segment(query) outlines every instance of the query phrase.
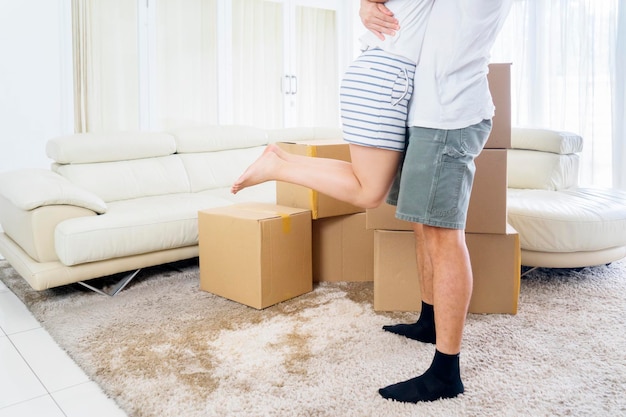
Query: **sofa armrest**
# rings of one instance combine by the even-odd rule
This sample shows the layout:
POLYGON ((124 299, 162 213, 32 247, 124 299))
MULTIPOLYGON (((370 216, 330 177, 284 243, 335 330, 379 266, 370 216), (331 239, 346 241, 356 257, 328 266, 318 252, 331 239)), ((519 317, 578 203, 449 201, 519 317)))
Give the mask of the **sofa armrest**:
POLYGON ((98 215, 93 211, 85 208, 72 205, 47 205, 38 207, 34 209, 25 211, 17 207, 0 194, 0 222, 5 235, 7 236, 29 256, 36 262, 48 262, 59 261, 56 251, 54 238, 57 225, 66 220, 79 217, 94 216, 98 215))
POLYGON ((98 214, 104 214, 107 209, 106 203, 96 195, 79 187, 57 173, 43 169, 21 169, 0 174, 0 194, 18 208, 25 211, 32 210, 39 207, 51 205, 70 205, 91 210, 98 214))

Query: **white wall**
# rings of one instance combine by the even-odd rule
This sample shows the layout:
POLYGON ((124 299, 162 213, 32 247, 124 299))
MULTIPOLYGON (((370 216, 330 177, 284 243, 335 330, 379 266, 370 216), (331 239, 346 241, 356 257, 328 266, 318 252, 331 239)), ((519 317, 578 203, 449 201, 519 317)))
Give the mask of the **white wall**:
POLYGON ((0 0, 0 172, 23 168, 48 168, 51 161, 45 156, 45 142, 52 137, 73 132, 71 49, 71 0, 0 0))

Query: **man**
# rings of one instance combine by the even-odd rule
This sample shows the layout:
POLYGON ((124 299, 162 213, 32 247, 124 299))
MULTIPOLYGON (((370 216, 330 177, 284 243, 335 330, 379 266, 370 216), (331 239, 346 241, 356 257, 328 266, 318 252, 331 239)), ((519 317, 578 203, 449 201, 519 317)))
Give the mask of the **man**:
MULTIPOLYGON (((494 110, 487 79, 490 50, 510 8, 511 0, 435 0, 427 27, 414 79, 414 93, 409 104, 408 137, 404 158, 387 200, 396 206, 396 217, 412 222, 416 240, 418 272, 422 297, 422 310, 417 323, 384 326, 384 330, 436 346, 435 355, 429 368, 422 375, 378 390, 384 398, 413 403, 455 397, 464 392, 459 363, 463 332, 472 290, 473 277, 464 232, 467 212, 474 174, 474 159, 481 151, 489 135, 494 110)), ((363 0, 360 15, 366 27, 379 36, 392 36, 401 25, 384 6, 385 0, 363 0)))

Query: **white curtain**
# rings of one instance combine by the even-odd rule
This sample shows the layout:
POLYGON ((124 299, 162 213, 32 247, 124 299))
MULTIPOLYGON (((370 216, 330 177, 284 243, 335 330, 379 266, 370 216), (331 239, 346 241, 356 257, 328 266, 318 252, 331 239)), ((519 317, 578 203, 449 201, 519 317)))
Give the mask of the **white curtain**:
POLYGON ((613 88, 613 156, 612 160, 613 164, 613 185, 614 187, 626 190, 626 3, 621 0, 619 6, 618 22, 616 32, 616 45, 614 57, 613 88))
POLYGON ((156 34, 156 87, 157 115, 155 128, 164 129, 193 125, 218 124, 217 36, 217 25, 216 0, 157 0, 156 34))
POLYGON ((284 40, 286 35, 283 28, 284 9, 282 3, 262 0, 232 0, 232 88, 233 119, 234 124, 242 124, 265 128, 274 128, 283 126, 283 98, 281 90, 281 80, 284 73, 284 40))
POLYGON ((75 132, 96 132, 108 130, 136 130, 139 124, 137 25, 137 9, 135 1, 121 0, 72 0, 72 19, 74 74, 75 132))
POLYGON ((624 186, 624 181, 612 183, 614 178, 624 177, 624 173, 614 176, 623 169, 624 158, 611 160, 621 150, 623 156, 623 126, 624 112, 623 69, 619 73, 616 63, 622 61, 626 52, 623 45, 623 25, 621 47, 618 41, 618 4, 621 0, 514 0, 513 7, 501 34, 492 52, 492 62, 512 62, 512 120, 514 126, 527 126, 566 130, 580 134, 585 139, 581 163, 581 185, 624 186), (621 81, 622 87, 621 98, 614 95, 621 81))
POLYGON ((296 71, 299 89, 298 93, 297 124, 304 126, 339 126, 339 98, 338 55, 336 15, 336 11, 297 6, 296 11, 296 71))
POLYGON ((167 129, 183 126, 225 123, 243 124, 264 128, 277 128, 289 125, 338 126, 338 72, 336 12, 312 6, 302 6, 300 0, 142 0, 72 0, 73 20, 76 132, 94 132, 108 130, 135 130, 148 124, 150 129, 167 129), (284 94, 285 75, 297 81, 297 94, 284 94), (227 21, 218 21, 220 9, 229 11, 220 16, 227 21))
POLYGON ((232 0, 232 72, 233 84, 232 102, 234 123, 252 125, 265 128, 277 128, 285 126, 339 126, 338 65, 338 56, 336 11, 313 6, 303 6, 294 1, 250 0, 232 0))

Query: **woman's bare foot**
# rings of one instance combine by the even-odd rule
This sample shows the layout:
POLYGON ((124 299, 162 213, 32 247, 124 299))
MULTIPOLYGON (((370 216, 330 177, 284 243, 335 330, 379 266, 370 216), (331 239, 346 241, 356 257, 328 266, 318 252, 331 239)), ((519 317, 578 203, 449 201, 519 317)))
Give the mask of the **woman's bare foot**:
POLYGON ((286 161, 290 161, 290 158, 291 154, 281 148, 276 144, 275 143, 271 143, 266 146, 266 147, 263 153, 264 154, 271 152, 275 154, 280 158, 286 161))
POLYGON ((268 145, 261 156, 251 165, 244 172, 235 182, 231 187, 231 193, 235 194, 245 188, 275 179, 274 175, 281 162, 281 158, 274 152, 274 148, 279 149, 276 145, 268 145))

